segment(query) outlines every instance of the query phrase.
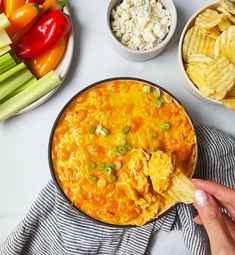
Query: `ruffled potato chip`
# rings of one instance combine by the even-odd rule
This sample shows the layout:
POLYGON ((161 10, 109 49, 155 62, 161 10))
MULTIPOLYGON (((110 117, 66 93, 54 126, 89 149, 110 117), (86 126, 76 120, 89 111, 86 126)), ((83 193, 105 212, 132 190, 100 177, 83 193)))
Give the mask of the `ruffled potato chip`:
POLYGON ((195 25, 199 27, 201 29, 210 29, 218 25, 221 21, 224 16, 224 14, 218 12, 218 11, 210 9, 207 9, 196 18, 195 25))
POLYGON ((235 64, 235 52, 234 54, 235 48, 235 26, 230 26, 229 28, 224 31, 223 32, 216 40, 214 47, 214 53, 215 57, 222 56, 223 56, 229 59, 230 62, 235 64))
POLYGON ((223 103, 234 109, 233 106, 235 95, 235 0, 220 0, 220 5, 217 10, 207 9, 200 14, 198 16, 195 21, 195 26, 188 30, 185 36, 183 44, 183 56, 185 68, 187 75, 198 88, 202 95, 219 101, 226 100, 223 103), (210 51, 213 47, 213 53, 210 51))
POLYGON ((235 24, 235 17, 231 14, 230 13, 230 12, 225 9, 221 7, 218 7, 217 10, 221 12, 228 17, 230 21, 233 21, 231 22, 235 24))
POLYGON ((215 39, 212 38, 203 34, 197 26, 193 26, 192 28, 188 30, 185 36, 183 46, 183 58, 185 62, 188 62, 188 60, 192 54, 204 54, 210 57, 213 57, 214 53, 214 49, 215 39))
POLYGON ((188 62, 191 63, 195 63, 199 62, 206 63, 204 62, 208 63, 212 61, 212 58, 209 57, 203 54, 192 54, 189 59, 188 62))
POLYGON ((235 2, 231 0, 220 0, 220 4, 222 8, 223 8, 232 14, 235 15, 235 2))
POLYGON ((189 178, 184 175, 180 169, 175 169, 174 158, 169 154, 162 151, 157 152, 152 154, 152 156, 149 161, 148 168, 149 174, 153 187, 155 191, 163 196, 176 202, 182 202, 188 204, 193 203, 194 199, 194 195, 195 189, 192 183, 189 178), (156 174, 156 170, 157 172, 159 174, 156 174))
POLYGON ((170 188, 167 192, 167 193, 172 200, 178 202, 182 202, 186 204, 190 204, 194 202, 194 198, 195 188, 190 179, 180 172, 180 170, 176 170, 176 172, 179 172, 179 174, 174 176, 172 180, 172 184, 170 188))
POLYGON ((220 28, 219 30, 218 26, 208 29, 200 29, 203 34, 212 38, 215 39, 220 35, 220 28))
POLYGON ((235 111, 235 98, 227 98, 229 99, 225 99, 221 100, 222 104, 226 107, 234 111, 235 111))
POLYGON ((206 72, 205 84, 212 89, 214 89, 214 92, 210 97, 216 100, 222 100, 225 96, 232 88, 234 84, 235 78, 235 69, 234 65, 229 62, 226 58, 222 57, 218 57, 212 61, 208 66, 208 68, 206 72))
POLYGON ((215 59, 211 60, 204 56, 197 57, 197 59, 194 55, 191 58, 191 62, 187 66, 186 71, 189 77, 199 89, 204 96, 212 98, 216 100, 222 100, 226 95, 232 88, 234 84, 235 78, 235 67, 227 59, 223 57, 219 57, 215 59), (192 62, 193 58, 197 61, 192 62))
POLYGON ((225 55, 229 60, 231 63, 235 64, 235 39, 234 41, 230 42, 225 45, 224 50, 225 55))
POLYGON ((218 27, 222 32, 231 26, 232 26, 232 22, 226 17, 224 17, 218 25, 218 27))
POLYGON ((186 71, 189 77, 193 82, 199 89, 202 94, 207 97, 214 93, 214 89, 207 86, 206 81, 205 83, 207 73, 208 63, 189 63, 187 68, 186 71))

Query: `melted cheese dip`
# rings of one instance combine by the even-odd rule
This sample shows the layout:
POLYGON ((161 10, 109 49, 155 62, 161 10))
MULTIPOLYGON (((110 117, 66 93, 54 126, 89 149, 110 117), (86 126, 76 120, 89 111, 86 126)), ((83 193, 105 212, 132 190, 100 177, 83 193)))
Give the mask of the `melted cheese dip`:
MULTIPOLYGON (((85 92, 76 98, 65 111, 61 117, 54 132, 52 147, 52 157, 54 172, 61 187, 68 198, 76 207, 86 214, 98 220, 112 224, 127 225, 142 225, 155 218, 163 211, 173 203, 154 191, 148 172, 148 161, 154 153, 160 150, 168 153, 174 157, 176 167, 181 169, 187 176, 191 175, 195 154, 195 134, 183 108, 167 94, 139 81, 120 81, 105 82, 85 92)), ((162 180, 160 190, 166 189, 170 181, 162 180)), ((156 171, 156 175, 162 175, 161 171, 156 171)))

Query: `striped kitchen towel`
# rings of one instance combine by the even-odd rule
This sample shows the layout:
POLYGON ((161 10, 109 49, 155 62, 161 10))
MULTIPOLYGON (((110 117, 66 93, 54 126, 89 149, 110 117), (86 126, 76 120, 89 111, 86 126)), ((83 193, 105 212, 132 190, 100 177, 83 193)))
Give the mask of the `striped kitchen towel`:
MULTIPOLYGON (((58 192, 51 180, 43 190, 29 212, 16 229, 7 239, 0 250, 0 255, 43 255, 102 254, 107 255, 112 254, 135 255, 148 254, 148 245, 154 232, 160 229, 168 231, 175 229, 182 229, 185 245, 196 255, 209 255, 210 251, 208 239, 207 235, 203 227, 195 224, 192 219, 196 214, 195 209, 189 205, 179 204, 167 214, 154 222, 141 227, 132 228, 126 229, 114 228, 96 224, 76 213, 64 200, 58 192)), ((213 180, 226 185, 235 189, 235 138, 229 135, 215 129, 207 127, 201 124, 195 124, 199 146, 199 159, 198 166, 195 177, 213 180)))

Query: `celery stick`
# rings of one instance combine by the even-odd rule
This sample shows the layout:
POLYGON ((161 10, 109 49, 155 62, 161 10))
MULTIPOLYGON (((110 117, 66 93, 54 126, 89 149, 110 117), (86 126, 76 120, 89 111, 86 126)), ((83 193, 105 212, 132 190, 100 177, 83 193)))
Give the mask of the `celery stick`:
POLYGON ((8 95, 1 100, 0 99, 0 104, 1 104, 9 99, 22 91, 30 86, 35 84, 37 81, 38 80, 34 77, 32 78, 22 85, 16 89, 8 95))
POLYGON ((9 61, 8 63, 6 63, 0 67, 0 75, 6 72, 11 69, 15 66, 16 66, 16 62, 15 64, 14 60, 9 61))
POLYGON ((15 66, 16 64, 14 60, 10 54, 8 53, 0 57, 0 74, 2 74, 15 66))
POLYGON ((13 59, 11 55, 8 53, 0 57, 0 68, 2 63, 3 64, 7 62, 8 61, 13 59))
POLYGON ((12 76, 19 71, 27 67, 25 65, 24 63, 21 63, 19 64, 6 72, 0 75, 0 85, 1 87, 1 83, 5 80, 12 76))
POLYGON ((0 47, 0 56, 1 56, 6 53, 10 51, 11 49, 12 48, 8 45, 7 45, 3 47, 0 47))
POLYGON ((0 14, 0 28, 1 30, 5 30, 6 28, 10 26, 10 23, 8 19, 4 13, 0 14))
POLYGON ((8 79, 1 83, 0 88, 0 100, 4 98, 6 96, 12 92, 27 81, 33 76, 31 72, 25 68, 14 75, 12 76, 8 79))
POLYGON ((10 45, 12 42, 10 38, 6 32, 5 30, 0 30, 0 48, 4 47, 5 46, 10 45))
POLYGON ((59 77, 56 75, 54 71, 51 71, 39 80, 33 85, 32 85, 16 95, 4 103, 0 105, 0 121, 4 121, 35 101, 52 90, 59 85, 60 81, 59 77))
POLYGON ((32 78, 25 83, 23 85, 19 87, 14 91, 11 93, 15 93, 13 94, 15 95, 19 93, 30 86, 35 84, 37 81, 38 80, 34 77, 32 78))

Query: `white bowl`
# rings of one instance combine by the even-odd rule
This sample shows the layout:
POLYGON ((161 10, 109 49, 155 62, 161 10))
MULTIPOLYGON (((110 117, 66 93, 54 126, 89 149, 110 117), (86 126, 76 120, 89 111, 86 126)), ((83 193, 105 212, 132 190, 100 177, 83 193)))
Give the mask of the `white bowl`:
POLYGON ((191 80, 188 76, 185 69, 182 55, 183 41, 186 33, 193 25, 194 27, 196 17, 201 13, 207 9, 209 8, 212 9, 216 9, 219 5, 218 1, 210 4, 202 8, 195 13, 193 15, 189 20, 185 26, 181 35, 179 43, 178 51, 178 55, 179 67, 182 74, 184 78, 184 85, 189 92, 196 97, 202 100, 211 103, 220 104, 222 103, 218 101, 208 97, 205 97, 191 80))
POLYGON ((168 34, 164 40, 160 44, 155 47, 151 49, 145 50, 139 50, 131 49, 122 44, 115 36, 111 28, 110 23, 111 12, 115 5, 119 4, 118 3, 122 2, 122 0, 111 0, 108 6, 107 13, 106 21, 108 29, 108 32, 110 36, 112 43, 113 47, 121 56, 130 60, 139 61, 145 61, 149 59, 153 58, 161 53, 165 48, 169 42, 173 35, 175 31, 177 23, 177 14, 175 6, 173 1, 171 0, 161 0, 161 2, 166 9, 171 13, 172 18, 172 22, 169 33, 168 34))
MULTIPOLYGON (((66 77, 71 65, 73 56, 74 48, 74 33, 72 28, 67 44, 67 47, 64 55, 63 58, 59 64, 54 70, 56 74, 60 77, 61 81, 61 83, 54 89, 42 97, 25 108, 16 114, 17 115, 22 114, 31 110, 32 110, 41 105, 54 95, 53 94, 59 89, 59 88, 62 84, 64 80, 66 77)), ((64 13, 70 16, 70 14, 68 6, 64 7, 64 13)))

